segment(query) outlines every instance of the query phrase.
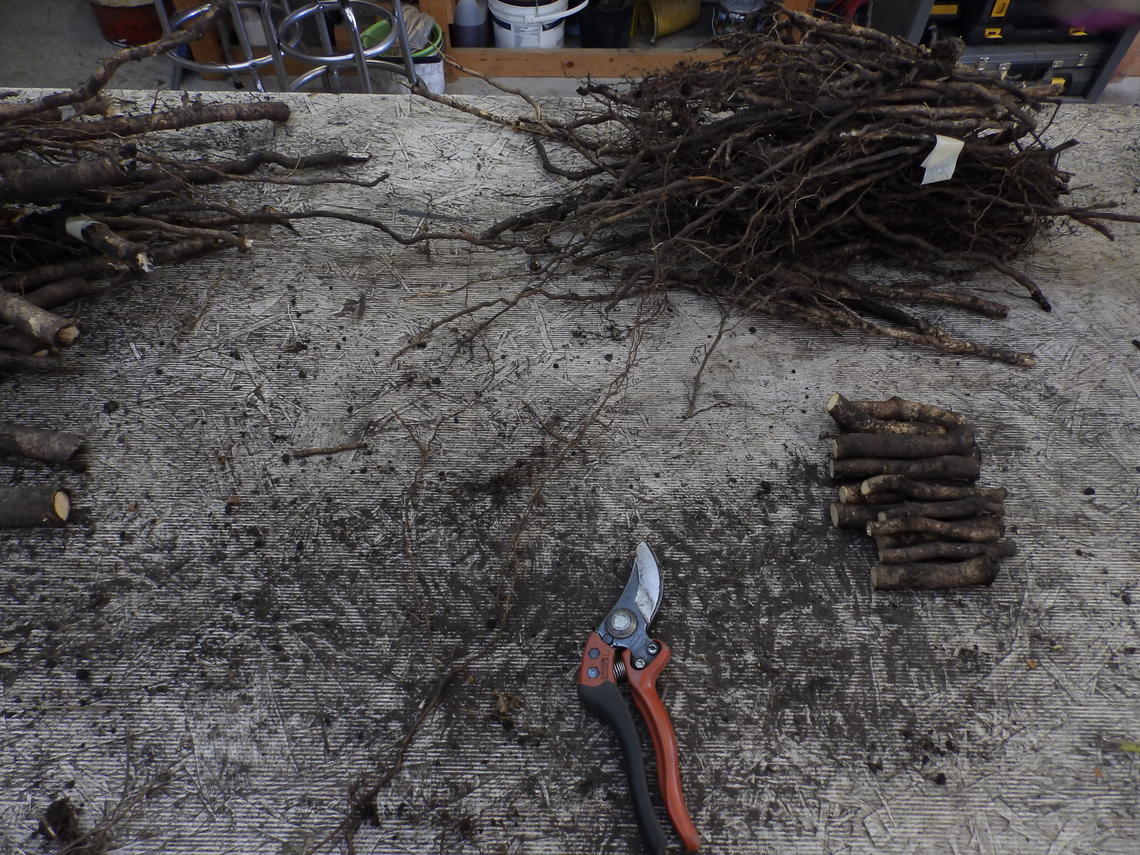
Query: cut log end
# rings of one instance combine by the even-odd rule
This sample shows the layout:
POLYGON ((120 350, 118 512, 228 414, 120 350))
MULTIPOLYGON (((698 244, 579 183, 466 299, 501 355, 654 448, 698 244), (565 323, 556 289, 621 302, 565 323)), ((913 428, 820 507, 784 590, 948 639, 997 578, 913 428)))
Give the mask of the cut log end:
POLYGON ((71 506, 70 496, 65 491, 57 490, 52 497, 52 509, 55 515, 61 523, 66 522, 70 516, 71 506))
POLYGON ((79 330, 76 325, 70 324, 59 329, 55 335, 55 343, 60 346, 68 346, 72 345, 79 335, 79 330))

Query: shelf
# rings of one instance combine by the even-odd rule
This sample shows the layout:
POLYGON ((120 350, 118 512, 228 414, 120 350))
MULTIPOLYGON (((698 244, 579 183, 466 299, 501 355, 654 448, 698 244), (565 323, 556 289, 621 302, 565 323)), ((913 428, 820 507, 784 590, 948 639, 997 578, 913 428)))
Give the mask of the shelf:
MULTIPOLYGON (((616 78, 641 75, 670 68, 681 62, 706 61, 724 56, 722 50, 700 46, 712 38, 710 25, 711 11, 703 6, 701 20, 691 28, 658 40, 657 44, 651 44, 639 34, 631 40, 631 48, 576 48, 572 39, 567 39, 567 46, 558 49, 454 48, 450 46, 448 31, 454 15, 454 0, 420 0, 419 8, 440 23, 445 35, 444 52, 457 63, 473 71, 496 77, 581 77, 616 78)), ((791 9, 806 11, 813 7, 815 0, 786 0, 784 5, 791 9)), ((462 73, 448 68, 448 79, 454 79, 462 73)))

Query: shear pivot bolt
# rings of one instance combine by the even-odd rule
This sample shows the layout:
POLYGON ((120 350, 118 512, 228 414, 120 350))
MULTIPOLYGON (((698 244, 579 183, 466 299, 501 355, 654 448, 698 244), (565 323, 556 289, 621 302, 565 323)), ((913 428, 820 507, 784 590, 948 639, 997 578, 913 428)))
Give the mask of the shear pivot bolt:
POLYGON ((659 645, 655 642, 650 642, 647 648, 649 654, 654 655, 658 653, 660 649, 659 645))
POLYGON ((637 622, 633 614, 625 609, 619 609, 611 614, 607 620, 609 631, 617 638, 625 638, 633 634, 637 627, 637 622))
POLYGON ((645 668, 647 663, 645 659, 641 658, 633 659, 633 664, 635 668, 639 670, 645 668))

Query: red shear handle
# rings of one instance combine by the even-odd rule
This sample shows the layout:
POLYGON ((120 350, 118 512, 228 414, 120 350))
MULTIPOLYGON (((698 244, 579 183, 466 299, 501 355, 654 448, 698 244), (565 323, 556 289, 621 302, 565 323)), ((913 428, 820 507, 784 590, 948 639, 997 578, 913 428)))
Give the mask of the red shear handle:
POLYGON ((663 642, 657 639, 662 651, 642 671, 633 668, 629 649, 621 650, 634 701, 648 727, 655 749, 660 787, 669 817, 687 852, 697 852, 699 848, 699 835, 690 817, 681 787, 678 744, 675 731, 668 712, 657 693, 656 680, 670 660, 671 648, 663 642))

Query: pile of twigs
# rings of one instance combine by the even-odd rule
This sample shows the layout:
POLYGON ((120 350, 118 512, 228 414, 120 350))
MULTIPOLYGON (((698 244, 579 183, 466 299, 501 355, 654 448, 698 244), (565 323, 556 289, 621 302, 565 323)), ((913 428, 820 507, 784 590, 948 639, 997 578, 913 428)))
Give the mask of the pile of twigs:
MULTIPOLYGON (((287 224, 304 217, 353 217, 328 211, 242 210, 206 188, 229 182, 304 184, 336 182, 373 186, 377 181, 296 176, 296 170, 357 164, 366 158, 335 152, 295 156, 272 151, 254 151, 237 160, 176 160, 157 152, 153 135, 207 124, 288 119, 290 109, 283 103, 262 100, 216 104, 191 102, 129 114, 119 114, 119 102, 100 93, 122 63, 156 55, 201 36, 223 7, 219 5, 171 38, 119 52, 99 66, 89 80, 78 88, 25 102, 0 95, 0 374, 20 370, 54 370, 71 364, 63 355, 89 333, 70 306, 80 299, 115 290, 122 282, 191 258, 226 249, 249 250, 242 226, 252 223, 287 224)), ((0 490, 0 526, 62 525, 70 515, 70 499, 63 487, 24 486, 0 490)), ((84 438, 67 432, 4 422, 0 424, 0 453, 74 466, 84 438)))
POLYGON ((355 183, 370 187, 377 182, 295 176, 297 170, 358 164, 366 158, 335 152, 296 156, 273 151, 254 151, 239 159, 179 161, 156 152, 150 142, 154 134, 209 124, 288 119, 289 107, 283 103, 263 100, 215 104, 192 102, 130 114, 118 114, 119 102, 100 94, 118 67, 127 62, 153 56, 200 37, 213 23, 221 4, 169 39, 121 51, 103 63, 85 84, 28 102, 0 101, 0 370, 47 370, 61 366, 60 353, 80 339, 82 324, 52 310, 163 266, 226 248, 249 249, 240 227, 255 222, 286 224, 300 217, 339 216, 331 212, 245 211, 202 191, 205 185, 249 181, 280 184, 355 183))
POLYGON ((1049 148, 1038 135, 1039 114, 1049 105, 1050 87, 1027 87, 958 65, 959 42, 920 47, 846 22, 787 13, 763 35, 744 39, 723 60, 678 66, 625 89, 592 83, 581 91, 595 97, 596 107, 568 122, 538 118, 528 125, 547 170, 571 181, 561 201, 502 222, 483 237, 514 236, 549 271, 585 263, 609 267, 619 278, 615 299, 672 287, 710 295, 728 304, 833 330, 862 330, 904 341, 1024 365, 1033 365, 1033 356, 956 338, 909 307, 929 303, 998 318, 1007 315, 1007 306, 948 285, 974 269, 995 269, 1023 287, 1045 311, 1051 306, 1039 287, 1010 262, 1050 218, 1070 218, 1112 237, 1102 221, 1139 219, 1063 203, 1069 176, 1057 168, 1057 154, 1069 144, 1049 148), (940 135, 964 142, 952 179, 924 184, 922 164, 940 135), (888 282, 867 272, 884 267, 896 274, 888 282))

